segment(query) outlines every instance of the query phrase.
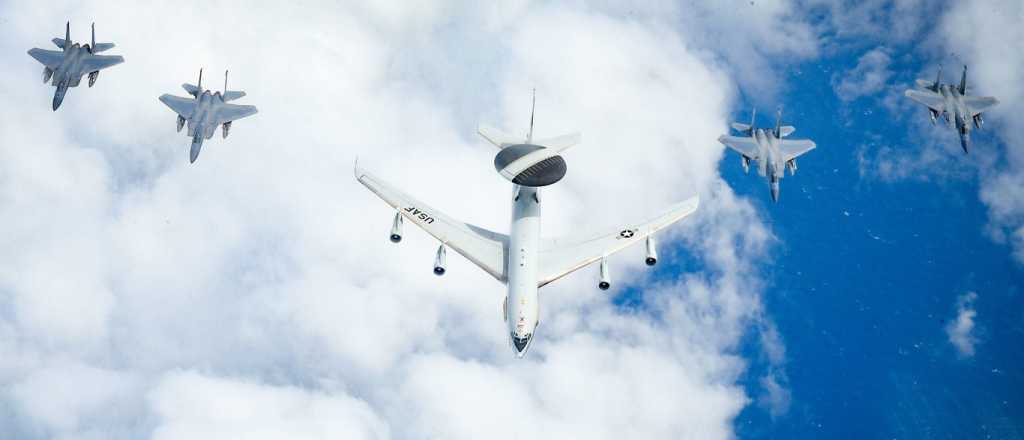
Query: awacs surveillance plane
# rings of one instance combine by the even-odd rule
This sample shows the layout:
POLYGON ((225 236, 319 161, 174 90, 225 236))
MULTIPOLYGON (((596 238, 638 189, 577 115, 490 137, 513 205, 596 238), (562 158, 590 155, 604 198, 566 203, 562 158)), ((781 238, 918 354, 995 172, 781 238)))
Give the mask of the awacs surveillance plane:
POLYGON ((759 175, 768 177, 772 200, 778 203, 780 188, 780 180, 785 176, 785 168, 789 168, 791 175, 795 174, 797 167, 796 158, 815 148, 815 143, 809 140, 799 140, 783 139, 795 131, 795 126, 781 126, 781 108, 777 115, 777 121, 775 129, 767 129, 755 128, 756 109, 752 115, 750 125, 735 122, 731 124, 732 128, 746 136, 739 136, 724 135, 719 138, 719 142, 738 152, 741 156, 744 171, 749 173, 749 164, 752 160, 757 162, 759 175))
POLYGON ((560 153, 580 141, 579 133, 545 140, 533 140, 533 118, 531 113, 530 131, 525 140, 513 138, 490 128, 482 127, 478 130, 480 135, 500 149, 494 160, 495 169, 513 184, 511 225, 509 235, 494 232, 456 220, 393 187, 355 165, 355 173, 357 180, 397 210, 391 232, 391 241, 398 243, 402 237, 403 218, 411 221, 441 242, 434 263, 434 274, 441 275, 445 273, 446 248, 451 248, 507 286, 507 293, 503 307, 510 343, 517 357, 523 357, 531 345, 539 320, 538 289, 574 271, 597 261, 601 260, 599 289, 608 289, 611 283, 606 257, 628 246, 646 239, 648 265, 655 265, 657 257, 653 233, 693 213, 698 207, 697 196, 673 206, 649 221, 619 227, 608 233, 579 240, 541 239, 541 187, 558 182, 566 174, 566 164, 560 153))
POLYGON ((225 139, 228 135, 232 122, 257 113, 257 107, 250 105, 227 104, 229 102, 246 96, 245 91, 228 91, 227 86, 228 71, 225 71, 224 91, 212 93, 208 90, 202 88, 202 68, 199 74, 199 79, 197 85, 187 84, 181 85, 193 98, 186 98, 165 94, 158 99, 177 113, 177 131, 180 132, 187 121, 188 125, 188 134, 192 139, 190 154, 190 163, 194 163, 199 155, 204 139, 210 139, 218 126, 222 126, 222 135, 225 139))
POLYGON ((966 78, 967 74, 967 66, 964 67, 959 87, 941 83, 941 71, 941 65, 934 83, 919 78, 916 84, 926 90, 906 90, 905 95, 909 98, 928 107, 932 124, 936 123, 937 117, 941 114, 951 127, 956 128, 959 134, 962 148, 966 155, 969 151, 971 123, 979 130, 983 124, 982 112, 996 105, 999 101, 993 97, 985 97, 967 96, 966 78))
POLYGON ((55 112, 60 106, 69 87, 77 87, 84 75, 88 74, 88 86, 92 87, 98 79, 99 71, 124 62, 123 56, 115 56, 95 55, 114 47, 114 43, 95 43, 95 25, 92 26, 92 37, 91 44, 80 45, 71 41, 70 34, 70 22, 66 26, 66 34, 64 38, 53 38, 53 43, 63 51, 57 51, 34 48, 28 51, 28 54, 44 65, 43 76, 43 83, 50 82, 56 89, 52 103, 52 108, 55 112))

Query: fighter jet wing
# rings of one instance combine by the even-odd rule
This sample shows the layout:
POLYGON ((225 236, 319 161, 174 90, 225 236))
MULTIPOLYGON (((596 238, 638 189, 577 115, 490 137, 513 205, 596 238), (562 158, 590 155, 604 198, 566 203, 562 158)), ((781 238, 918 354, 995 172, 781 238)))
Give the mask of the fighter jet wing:
POLYGON ((250 116, 257 113, 257 108, 252 105, 220 104, 217 115, 217 124, 221 124, 250 116))
POLYGON ((158 99, 178 114, 187 119, 192 117, 196 104, 196 100, 189 98, 184 98, 168 94, 164 94, 158 99))
POLYGON ((816 148, 816 144, 812 141, 804 139, 802 140, 797 140, 783 139, 779 141, 779 148, 785 162, 800 156, 813 149, 816 148))
POLYGON ((648 221, 638 224, 622 226, 612 232, 581 240, 550 239, 542 242, 539 256, 538 285, 543 286, 574 271, 639 242, 655 232, 676 222, 695 212, 699 204, 699 197, 693 197, 667 209, 664 213, 648 221))
POLYGON ((356 179, 388 204, 396 209, 403 216, 437 239, 469 260, 501 282, 506 282, 507 278, 505 262, 507 258, 509 240, 507 235, 497 233, 458 221, 396 189, 385 182, 359 168, 357 163, 355 170, 356 179))
POLYGON ((64 53, 60 51, 54 51, 35 48, 28 51, 28 54, 41 63, 52 70, 54 70, 59 67, 64 58, 64 53))
POLYGON ((998 99, 991 97, 982 97, 968 96, 963 98, 963 102, 968 106, 972 117, 985 111, 999 103, 998 99))
POLYGON ((95 55, 88 55, 82 62, 82 72, 93 72, 108 68, 124 62, 124 58, 121 56, 95 55))
POLYGON ((943 97, 935 92, 915 90, 906 90, 905 96, 936 111, 940 112, 945 110, 945 102, 943 97))
POLYGON ((751 137, 740 137, 728 135, 724 135, 719 138, 719 142, 736 151, 751 160, 759 160, 758 153, 759 149, 755 140, 751 137))

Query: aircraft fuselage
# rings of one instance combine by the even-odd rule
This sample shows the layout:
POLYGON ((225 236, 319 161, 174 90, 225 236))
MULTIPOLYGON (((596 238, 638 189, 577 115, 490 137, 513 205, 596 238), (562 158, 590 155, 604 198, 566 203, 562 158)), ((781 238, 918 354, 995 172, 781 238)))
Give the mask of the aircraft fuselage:
POLYGON ((767 177, 773 201, 777 202, 779 197, 780 187, 780 181, 785 173, 785 166, 784 159, 779 146, 779 140, 772 130, 759 128, 753 130, 752 136, 759 148, 758 155, 758 170, 760 175, 767 177))
POLYGON ((538 261, 541 213, 539 188, 528 187, 516 185, 514 187, 507 267, 507 293, 505 306, 505 317, 508 328, 510 341, 517 357, 523 357, 531 343, 539 320, 538 273, 538 261))

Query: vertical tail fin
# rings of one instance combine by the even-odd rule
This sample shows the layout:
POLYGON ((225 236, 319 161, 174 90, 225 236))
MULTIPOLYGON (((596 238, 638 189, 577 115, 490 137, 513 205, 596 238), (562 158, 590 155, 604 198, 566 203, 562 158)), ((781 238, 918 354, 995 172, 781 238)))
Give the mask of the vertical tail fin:
POLYGON ((96 46, 95 31, 95 23, 92 23, 91 28, 91 48, 95 48, 96 46))
POLYGON ((228 90, 227 85, 228 74, 228 70, 225 70, 225 75, 224 84, 223 93, 227 93, 228 90))
POLYGON ((202 94, 202 78, 203 68, 201 68, 199 72, 199 76, 197 86, 200 94, 201 92, 202 94))
POLYGON ((960 94, 963 95, 966 93, 966 85, 967 71, 967 67, 965 64, 964 67, 960 84, 959 89, 960 94))
POLYGON ((533 134, 534 123, 534 119, 536 96, 536 90, 534 87, 533 91, 533 95, 531 109, 530 124, 529 131, 527 137, 527 143, 531 143, 533 134))
POLYGON ((69 20, 66 24, 66 32, 64 50, 67 51, 71 44, 70 33, 70 24, 69 20))
POLYGON ((756 108, 753 108, 752 111, 752 115, 751 119, 750 128, 748 128, 752 131, 755 126, 756 112, 756 108))
POLYGON ((777 111, 777 121, 775 130, 775 134, 776 138, 781 138, 781 123, 782 107, 780 106, 777 111))
POLYGON ((940 63, 937 75, 934 83, 932 87, 932 91, 938 91, 938 89, 940 85, 942 70, 942 66, 940 63))

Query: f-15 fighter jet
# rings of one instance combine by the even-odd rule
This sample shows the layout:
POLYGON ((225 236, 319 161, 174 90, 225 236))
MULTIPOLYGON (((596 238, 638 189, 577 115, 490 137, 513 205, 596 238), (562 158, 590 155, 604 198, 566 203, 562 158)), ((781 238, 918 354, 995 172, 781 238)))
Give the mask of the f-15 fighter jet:
POLYGON ((355 165, 356 179, 396 210, 390 236, 392 242, 401 242, 403 219, 410 221, 441 242, 434 261, 434 273, 442 276, 445 272, 446 248, 451 248, 508 287, 503 307, 510 345, 518 358, 522 358, 530 346, 539 321, 539 288, 591 263, 601 260, 599 289, 608 289, 611 283, 606 256, 646 239, 647 253, 645 264, 654 265, 658 259, 652 234, 693 213, 698 208, 698 198, 694 197, 670 207, 660 214, 646 221, 620 225, 607 233, 578 240, 541 239, 541 188, 559 181, 566 174, 566 164, 560 153, 580 141, 579 133, 543 140, 533 140, 533 118, 531 113, 530 131, 525 140, 509 136, 483 126, 478 133, 499 149, 494 161, 495 170, 513 184, 513 194, 510 200, 512 214, 509 234, 497 233, 456 220, 408 195, 355 165))
POLYGON ((250 105, 227 104, 228 102, 242 98, 247 94, 243 91, 228 91, 227 86, 228 71, 225 71, 224 93, 211 91, 202 88, 202 68, 199 74, 198 84, 194 85, 186 83, 181 86, 194 98, 187 98, 164 94, 158 99, 177 113, 177 131, 180 132, 187 121, 188 125, 188 134, 192 139, 190 154, 190 163, 194 163, 199 155, 204 139, 210 139, 218 126, 222 126, 222 134, 225 139, 228 135, 232 122, 257 113, 257 107, 250 105))
POLYGON ((772 200, 778 202, 780 187, 780 181, 785 175, 785 168, 789 169, 792 176, 797 169, 796 158, 815 148, 815 142, 808 140, 799 140, 783 139, 795 131, 795 126, 781 126, 781 118, 782 110, 778 109, 777 122, 775 129, 767 129, 755 128, 756 110, 754 111, 749 125, 735 122, 731 124, 733 129, 746 135, 740 137, 728 135, 724 135, 719 138, 719 142, 736 151, 741 155, 744 171, 749 173, 749 164, 752 160, 757 162, 759 174, 768 178, 772 200))
POLYGON ((117 56, 95 55, 114 47, 114 43, 95 43, 95 24, 92 25, 92 35, 91 44, 80 45, 71 41, 70 34, 70 22, 66 26, 66 34, 64 38, 55 38, 51 41, 63 51, 46 50, 37 48, 30 49, 27 53, 45 66, 43 72, 43 83, 50 82, 56 89, 52 103, 52 108, 55 112, 61 104, 69 87, 77 87, 84 75, 88 74, 88 86, 92 87, 98 78, 99 71, 124 62, 123 57, 117 56))
POLYGON ((940 114, 959 134, 962 148, 966 154, 969 150, 971 123, 980 130, 983 124, 982 112, 996 105, 999 101, 993 97, 968 96, 966 84, 967 67, 965 64, 959 87, 941 83, 941 66, 934 82, 922 79, 917 79, 916 84, 926 90, 906 90, 905 96, 928 107, 931 121, 934 125, 940 114))

